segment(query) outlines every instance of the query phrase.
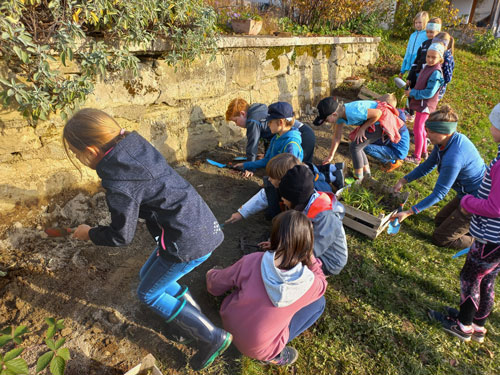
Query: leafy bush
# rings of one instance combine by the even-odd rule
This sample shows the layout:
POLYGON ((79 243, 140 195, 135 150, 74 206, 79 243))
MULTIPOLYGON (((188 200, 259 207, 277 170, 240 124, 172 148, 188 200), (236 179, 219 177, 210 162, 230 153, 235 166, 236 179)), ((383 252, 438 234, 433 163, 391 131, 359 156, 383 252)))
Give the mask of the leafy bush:
POLYGON ((93 91, 95 81, 106 76, 108 71, 129 71, 136 75, 139 60, 129 49, 147 49, 153 41, 161 37, 168 38, 171 49, 163 55, 167 62, 173 65, 181 61, 188 61, 215 47, 215 14, 212 8, 204 5, 203 0, 102 0, 98 1, 68 0, 4 0, 0 5, 0 53, 7 73, 0 78, 0 101, 4 106, 13 105, 29 120, 46 119, 49 114, 60 111, 63 116, 67 115, 93 91), (78 74, 64 74, 64 70, 72 72, 79 70, 78 74))
POLYGON ((394 24, 392 32, 395 37, 407 39, 415 30, 414 27, 414 18, 417 13, 424 10, 428 12, 430 17, 440 17, 443 23, 443 31, 447 28, 454 27, 460 24, 460 20, 458 16, 458 9, 453 7, 450 0, 442 0, 438 1, 432 0, 400 0, 394 16, 394 24))
POLYGON ((475 39, 474 43, 470 47, 473 52, 480 55, 493 56, 500 56, 500 39, 496 38, 491 30, 486 31, 488 32, 482 33, 477 32, 475 35, 475 39))
MULTIPOLYGON (((48 325, 45 336, 46 336, 45 343, 49 350, 38 358, 36 366, 36 372, 37 374, 43 371, 49 366, 50 373, 53 375, 63 375, 66 367, 66 363, 70 358, 70 354, 68 349, 63 347, 66 339, 62 337, 55 342, 53 338, 59 330, 64 328, 62 319, 57 321, 53 318, 45 318, 48 325)), ((18 327, 9 327, 0 331, 0 347, 10 344, 12 348, 4 354, 0 354, 0 375, 28 375, 28 366, 25 360, 19 357, 24 350, 20 345, 22 342, 22 336, 28 332, 27 326, 20 326, 18 327)))

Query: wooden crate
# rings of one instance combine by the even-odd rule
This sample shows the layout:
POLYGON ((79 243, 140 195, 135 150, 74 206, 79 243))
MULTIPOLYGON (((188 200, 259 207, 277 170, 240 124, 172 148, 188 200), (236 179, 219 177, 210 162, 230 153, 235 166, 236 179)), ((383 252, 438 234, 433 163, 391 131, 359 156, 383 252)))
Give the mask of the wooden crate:
MULTIPOLYGON (((395 207, 393 211, 385 215, 381 215, 377 217, 371 214, 358 209, 346 204, 341 201, 341 197, 344 190, 348 188, 348 186, 339 190, 336 194, 345 208, 345 215, 343 220, 343 224, 348 227, 365 235, 371 239, 374 239, 387 228, 392 215, 396 213, 398 207, 395 207)), ((378 185, 379 189, 387 194, 392 194, 397 197, 400 202, 404 204, 409 196, 409 192, 403 193, 392 193, 392 188, 388 187, 373 179, 372 178, 369 184, 378 185)))

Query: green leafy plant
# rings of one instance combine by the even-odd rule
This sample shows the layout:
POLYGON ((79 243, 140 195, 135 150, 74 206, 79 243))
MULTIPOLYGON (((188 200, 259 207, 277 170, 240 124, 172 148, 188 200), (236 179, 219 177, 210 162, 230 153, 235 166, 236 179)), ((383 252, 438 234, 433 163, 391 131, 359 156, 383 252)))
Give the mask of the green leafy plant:
POLYGON ((369 190, 365 187, 360 184, 354 184, 349 187, 342 192, 341 198, 344 203, 360 210, 371 214, 375 216, 385 215, 385 208, 380 204, 384 198, 382 195, 377 197, 373 192, 369 190))
MULTIPOLYGON (((54 340, 56 333, 64 328, 62 319, 46 318, 46 322, 48 326, 45 335, 45 344, 49 350, 38 358, 36 366, 36 374, 44 371, 47 367, 52 375, 63 375, 65 370, 67 361, 71 358, 68 348, 64 348, 65 338, 54 340)), ((28 365, 24 359, 20 358, 21 353, 24 351, 24 347, 20 346, 22 343, 22 336, 28 332, 27 326, 20 326, 18 327, 9 327, 0 331, 0 347, 4 348, 9 343, 12 348, 4 354, 0 354, 0 375, 21 375, 28 374, 28 365)))
POLYGON ((475 33, 475 41, 471 46, 471 50, 475 53, 480 55, 484 55, 492 57, 500 55, 500 39, 496 38, 491 30, 486 31, 488 32, 482 33, 478 33, 480 32, 475 33))
POLYGON ((60 112, 64 117, 77 107, 94 89, 94 83, 99 79, 105 78, 110 71, 128 71, 136 77, 139 60, 133 50, 147 50, 157 38, 167 38, 170 48, 162 56, 171 65, 192 60, 204 52, 215 51, 215 11, 201 0, 109 0, 91 1, 75 0, 5 0, 0 5, 0 54, 2 58, 0 85, 0 102, 5 106, 13 106, 27 118, 34 122, 39 119, 45 120, 51 114, 60 112))

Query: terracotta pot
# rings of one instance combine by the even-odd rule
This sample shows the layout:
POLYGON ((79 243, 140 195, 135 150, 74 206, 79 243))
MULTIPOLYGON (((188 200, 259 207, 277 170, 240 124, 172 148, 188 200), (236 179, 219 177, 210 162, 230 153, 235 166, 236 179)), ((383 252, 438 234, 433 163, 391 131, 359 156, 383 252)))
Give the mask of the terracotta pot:
POLYGON ((260 31, 262 27, 262 21, 258 21, 249 19, 247 20, 242 20, 236 19, 231 21, 231 26, 234 32, 239 33, 251 35, 257 35, 260 31))

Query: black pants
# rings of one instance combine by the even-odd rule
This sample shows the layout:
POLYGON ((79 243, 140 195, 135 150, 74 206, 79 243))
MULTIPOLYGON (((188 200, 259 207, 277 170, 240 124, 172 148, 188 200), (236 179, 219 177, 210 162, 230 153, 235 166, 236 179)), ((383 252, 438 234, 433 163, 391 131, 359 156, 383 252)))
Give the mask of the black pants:
POLYGON ((298 130, 300 131, 302 140, 302 144, 301 144, 303 151, 304 156, 303 157, 303 162, 312 162, 316 140, 314 131, 307 124, 303 124, 298 130))

